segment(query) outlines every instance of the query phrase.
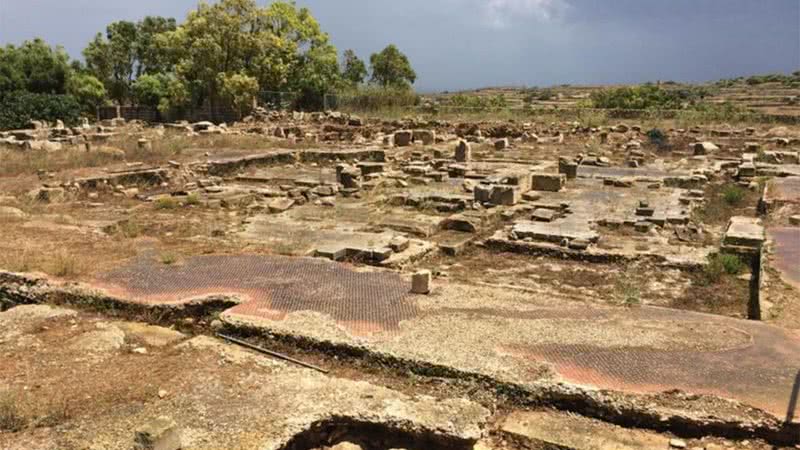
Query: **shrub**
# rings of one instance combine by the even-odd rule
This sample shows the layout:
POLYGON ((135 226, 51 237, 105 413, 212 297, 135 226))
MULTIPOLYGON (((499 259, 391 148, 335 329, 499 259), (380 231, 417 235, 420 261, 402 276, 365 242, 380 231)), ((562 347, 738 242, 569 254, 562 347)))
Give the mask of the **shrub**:
POLYGON ((200 202, 200 197, 196 194, 192 194, 188 195, 185 201, 186 206, 187 205, 198 205, 200 202))
POLYGON ((32 120, 43 120, 51 123, 61 119, 67 126, 73 126, 78 124, 81 114, 82 107, 72 95, 43 94, 37 94, 24 91, 16 91, 0 95, 0 129, 17 129, 25 127, 32 120))
POLYGON ((161 262, 166 265, 170 265, 174 264, 177 260, 176 256, 174 254, 170 253, 165 253, 161 254, 161 262))
POLYGON ((714 284, 720 282, 724 274, 733 275, 737 275, 742 272, 744 268, 744 264, 738 256, 729 254, 715 254, 710 256, 709 255, 709 260, 703 271, 703 280, 704 284, 714 284))
POLYGON ((600 90, 592 93, 590 97, 594 107, 604 109, 653 109, 657 110, 670 109, 684 109, 688 107, 693 107, 698 102, 710 94, 708 89, 701 87, 690 87, 679 89, 665 89, 652 84, 646 84, 639 86, 623 87, 600 90))
POLYGON ((175 209, 177 207, 177 203, 174 198, 168 197, 161 197, 155 201, 155 208, 161 210, 175 209))
POLYGON ((128 238, 135 238, 139 236, 142 232, 142 226, 138 222, 128 219, 130 220, 125 220, 119 223, 118 227, 118 231, 123 237, 128 238))
POLYGON ((626 268, 615 283, 615 294, 622 305, 629 307, 637 306, 641 304, 641 290, 637 282, 631 274, 631 268, 626 268))
POLYGON ((662 130, 657 128, 653 128, 647 132, 647 136, 650 143, 660 148, 666 147, 668 144, 668 136, 662 130))
POLYGON ((714 284, 720 281, 725 270, 725 269, 718 255, 714 255, 709 257, 708 263, 703 269, 703 280, 704 284, 714 284))
POLYGON ((734 206, 740 204, 744 198, 745 194, 745 190, 735 185, 727 185, 723 190, 723 198, 728 205, 734 206))
POLYGON ((730 254, 718 254, 717 258, 720 262, 725 272, 730 275, 737 275, 743 271, 744 265, 740 258, 738 256, 730 254))

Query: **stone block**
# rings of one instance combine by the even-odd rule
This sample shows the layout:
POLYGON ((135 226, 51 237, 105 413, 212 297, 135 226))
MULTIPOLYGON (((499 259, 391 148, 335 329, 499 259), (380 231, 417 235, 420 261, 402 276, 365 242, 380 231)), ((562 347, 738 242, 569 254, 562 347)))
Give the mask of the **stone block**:
POLYGON ((181 441, 180 430, 174 421, 166 417, 162 416, 144 425, 136 430, 134 440, 134 450, 179 450, 182 446, 181 441))
POLYGON ((565 175, 567 179, 573 179, 577 178, 578 166, 577 162, 560 159, 559 162, 559 173, 565 175))
POLYGON ((494 146, 495 150, 504 150, 508 148, 510 146, 508 138, 501 138, 503 139, 499 139, 494 142, 494 146))
POLYGON ((531 189, 535 191, 541 191, 558 192, 566 185, 566 175, 562 174, 534 173, 531 176, 531 189))
POLYGON ((462 163, 471 161, 471 147, 470 143, 462 139, 457 142, 455 153, 455 160, 462 163))
POLYGON ((413 132, 410 130, 401 130, 394 133, 393 142, 396 147, 403 147, 411 145, 413 137, 413 132))
POLYGON ((698 156, 705 155, 719 151, 719 147, 711 142, 705 141, 703 142, 698 142, 693 145, 694 155, 698 156))
POLYGON ((556 210, 545 208, 538 208, 533 211, 532 216, 532 220, 536 221, 547 222, 551 222, 558 217, 558 213, 556 210))
POLYGON ((431 292, 432 275, 429 270, 421 270, 412 275, 412 293, 417 294, 427 294, 431 292))
POLYGON ((420 141, 425 145, 430 145, 434 143, 436 138, 435 136, 435 132, 431 130, 413 130, 412 137, 415 142, 420 141))
POLYGON ((479 185, 474 188, 473 192, 474 196, 474 200, 479 203, 485 203, 489 202, 491 197, 492 187, 484 185, 479 185))
POLYGON ((295 200, 288 198, 279 198, 272 200, 268 205, 269 212, 274 214, 279 213, 285 212, 295 204, 295 200))
POLYGON ((408 249, 410 245, 410 241, 406 238, 401 236, 396 236, 389 242, 389 246, 394 252, 399 253, 408 249))
POLYGON ((723 244, 726 246, 747 247, 756 249, 761 247, 765 239, 764 228, 760 219, 755 217, 733 216, 730 220, 723 239, 723 244))
POLYGON ((516 188, 512 186, 498 185, 492 187, 490 195, 490 203, 497 205, 512 206, 518 203, 520 198, 520 191, 516 188))
POLYGON ((384 172, 385 164, 378 162, 362 162, 357 165, 361 172, 364 176, 376 173, 380 173, 384 172))
POLYGON ((738 173, 738 178, 752 178, 756 176, 756 167, 753 163, 749 162, 748 163, 744 163, 739 166, 738 173))

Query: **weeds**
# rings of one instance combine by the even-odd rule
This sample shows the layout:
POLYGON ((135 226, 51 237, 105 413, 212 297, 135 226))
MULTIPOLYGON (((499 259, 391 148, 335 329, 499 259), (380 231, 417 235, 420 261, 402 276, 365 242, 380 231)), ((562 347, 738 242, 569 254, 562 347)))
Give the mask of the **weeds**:
POLYGON ((35 404, 25 401, 17 395, 13 395, 8 392, 0 393, 0 432, 18 432, 30 427, 54 427, 66 422, 73 417, 73 411, 68 400, 63 399, 51 399, 47 404, 35 404))
POLYGON ((743 213, 742 209, 749 206, 753 206, 756 201, 755 194, 734 184, 726 184, 724 185, 710 185, 706 188, 705 197, 707 200, 702 207, 696 208, 693 212, 693 218, 695 222, 711 225, 719 224, 720 225, 726 224, 732 216, 743 213))
POLYGON ((8 393, 0 394, 0 431, 11 432, 17 432, 22 430, 27 426, 28 422, 27 418, 21 413, 19 406, 19 402, 8 393))
POLYGON ((64 250, 61 250, 55 254, 52 263, 52 268, 51 273, 56 276, 61 277, 71 277, 76 275, 79 273, 78 264, 75 256, 64 250))
POLYGON ((177 201, 171 197, 161 197, 156 200, 154 205, 156 210, 168 210, 175 209, 178 205, 177 201))
POLYGON ((187 196, 185 200, 185 204, 189 206, 192 206, 200 204, 200 198, 198 194, 191 194, 187 196))
POLYGON ((738 256, 729 254, 714 254, 709 257, 708 263, 703 270, 703 284, 707 285, 719 283, 724 275, 737 275, 742 272, 744 268, 744 264, 738 256))
POLYGON ((119 222, 118 227, 118 231, 120 235, 126 238, 135 238, 139 236, 142 231, 142 227, 137 221, 129 219, 119 222))
POLYGON ((176 263, 177 259, 176 255, 166 252, 168 253, 162 253, 160 258, 162 263, 166 265, 172 265, 176 263))
POLYGON ((728 205, 735 206, 739 205, 745 197, 745 190, 735 185, 726 185, 723 189, 723 198, 728 205))
POLYGON ((641 305, 641 291, 637 283, 627 274, 623 274, 616 282, 615 291, 617 297, 624 306, 631 307, 641 305))

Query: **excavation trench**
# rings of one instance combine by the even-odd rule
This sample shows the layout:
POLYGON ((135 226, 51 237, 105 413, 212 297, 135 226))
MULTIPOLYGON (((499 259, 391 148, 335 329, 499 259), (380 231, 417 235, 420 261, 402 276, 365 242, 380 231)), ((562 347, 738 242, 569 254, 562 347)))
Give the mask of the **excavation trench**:
MULTIPOLYGON (((4 310, 19 304, 44 303, 69 306, 113 317, 169 326, 176 325, 184 332, 212 335, 216 331, 299 358, 309 358, 311 362, 326 367, 334 366, 380 374, 388 380, 402 380, 412 374, 422 380, 434 380, 437 385, 445 384, 454 396, 465 396, 501 409, 546 407, 579 414, 625 427, 649 429, 688 438, 712 436, 734 439, 762 439, 774 445, 795 445, 800 443, 800 425, 773 420, 741 421, 673 414, 667 417, 644 406, 631 395, 589 391, 574 387, 557 384, 539 386, 535 388, 501 381, 485 375, 463 371, 452 367, 396 357, 363 347, 313 339, 301 335, 278 333, 260 327, 228 324, 221 330, 212 330, 208 325, 213 317, 239 303, 235 298, 216 296, 181 305, 146 305, 127 302, 104 295, 91 294, 77 289, 50 286, 46 281, 0 271, 0 306, 4 310)), ((330 444, 331 437, 345 436, 364 440, 365 449, 378 449, 384 443, 379 439, 399 439, 405 445, 391 445, 401 448, 457 449, 470 448, 469 443, 450 437, 424 433, 416 434, 383 426, 344 419, 322 421, 296 436, 280 450, 304 450, 330 444)), ((403 382, 396 381, 402 390, 403 382)), ((337 376, 337 370, 332 370, 332 375, 337 376)))
POLYGON ((471 450, 476 442, 429 431, 420 430, 410 431, 400 426, 392 426, 354 420, 346 417, 339 417, 317 422, 291 438, 289 442, 279 448, 279 450, 311 450, 346 442, 358 445, 364 450, 385 450, 399 448, 410 450, 471 450))

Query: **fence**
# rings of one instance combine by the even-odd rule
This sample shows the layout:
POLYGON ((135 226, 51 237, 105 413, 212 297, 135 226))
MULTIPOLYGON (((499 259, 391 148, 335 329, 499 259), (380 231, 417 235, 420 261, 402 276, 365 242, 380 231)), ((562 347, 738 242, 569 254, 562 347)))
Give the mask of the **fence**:
POLYGON ((126 120, 139 120, 147 122, 167 122, 181 120, 186 120, 190 122, 206 121, 211 121, 216 123, 229 122, 233 122, 240 119, 239 112, 230 107, 218 106, 212 107, 206 104, 205 106, 178 113, 162 114, 157 108, 146 106, 108 106, 98 108, 98 120, 105 120, 120 117, 126 120))
MULTIPOLYGON (((240 120, 241 116, 237 110, 231 106, 222 104, 216 104, 212 107, 207 101, 203 106, 187 109, 182 111, 163 114, 155 107, 145 106, 102 106, 97 109, 97 116, 99 120, 107 120, 120 117, 126 120, 139 120, 147 122, 172 122, 180 120, 186 120, 190 122, 207 121, 218 123, 224 122, 228 123, 240 120)), ((295 92, 261 91, 258 97, 258 103, 270 110, 292 110, 299 109, 299 103, 301 96, 295 92)))

